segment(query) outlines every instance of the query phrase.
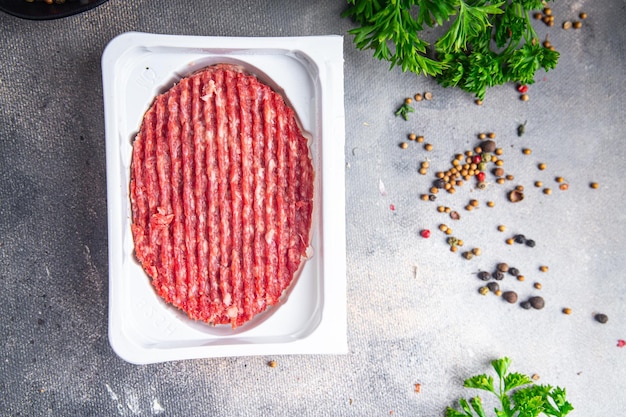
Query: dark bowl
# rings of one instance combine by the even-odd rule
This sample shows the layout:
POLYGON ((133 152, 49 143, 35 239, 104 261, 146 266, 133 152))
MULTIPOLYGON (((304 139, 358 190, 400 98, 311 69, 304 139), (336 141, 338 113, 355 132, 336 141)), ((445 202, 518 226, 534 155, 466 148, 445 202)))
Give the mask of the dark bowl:
POLYGON ((51 4, 41 0, 34 0, 30 1, 24 0, 0 0, 0 10, 23 19, 36 20, 48 20, 61 18, 80 13, 95 7, 107 1, 108 0, 53 0, 51 4))

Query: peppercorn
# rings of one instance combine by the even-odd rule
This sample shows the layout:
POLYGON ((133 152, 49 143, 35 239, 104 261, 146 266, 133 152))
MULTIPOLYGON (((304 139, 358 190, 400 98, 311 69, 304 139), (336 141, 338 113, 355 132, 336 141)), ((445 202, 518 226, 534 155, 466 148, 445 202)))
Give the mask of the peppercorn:
POLYGON ((277 366, 277 362, 274 360, 272 360, 268 362, 268 366, 272 368, 275 368, 277 366))
POLYGON ((532 150, 528 148, 523 148, 522 152, 526 155, 530 155, 532 152, 532 150))
POLYGON ((421 94, 420 93, 416 93, 418 94, 415 94, 414 99, 417 101, 422 101, 422 97, 423 98, 421 94))
POLYGON ((503 225, 499 225, 497 229, 499 230, 497 231, 504 232, 506 230, 506 226, 503 225))
POLYGON ((544 170, 546 169, 546 165, 545 163, 542 163, 538 164, 538 169, 540 170, 544 170))
POLYGON ((426 229, 423 229, 420 233, 421 237, 425 238, 429 238, 431 234, 430 230, 426 229))
POLYGON ((595 189, 599 188, 599 184, 595 182, 591 182, 593 183, 590 183, 590 187, 593 189, 595 189))
POLYGON ((502 272, 498 271, 494 271, 492 274, 492 276, 494 279, 499 281, 504 279, 504 274, 502 272))
POLYGON ((507 272, 509 269, 509 267, 507 263, 499 263, 497 266, 497 270, 501 272, 507 272))
POLYGON ((452 194, 456 193, 454 192, 456 191, 454 187, 452 187, 446 191, 448 191, 448 193, 452 194))
POLYGON ((501 167, 504 163, 505 162, 501 159, 499 159, 494 162, 496 166, 501 167))
POLYGON ((433 147, 433 145, 431 144, 425 144, 424 147, 425 150, 428 151, 432 151, 433 147))
POLYGON ((549 16, 553 15, 552 14, 552 9, 548 7, 544 8, 543 11, 544 15, 549 16))
POLYGON ((564 314, 569 315, 573 312, 572 311, 571 308, 563 308, 562 311, 564 314))
POLYGON ((417 136, 416 140, 418 143, 422 143, 424 140, 424 136, 417 136))
POLYGON ((465 206, 465 210, 468 211, 472 211, 474 207, 471 205, 469 204, 465 206))
POLYGON ((496 149, 496 143, 492 140, 487 140, 483 142, 481 146, 483 152, 490 153, 494 152, 496 149))
MULTIPOLYGON (((454 237, 450 237, 447 239, 447 243, 452 246, 456 246, 458 243, 458 239, 454 237)), ((441 229, 441 226, 440 227, 441 229)))
POLYGON ((435 196, 437 195, 431 194, 428 197, 429 201, 435 201, 437 197, 435 196))
POLYGON ((471 260, 473 258, 474 254, 471 252, 466 251, 466 252, 463 253, 463 257, 468 260, 471 260))
POLYGON ((544 308, 545 304, 545 302, 543 298, 539 296, 534 296, 528 299, 531 306, 536 309, 540 309, 544 308))
POLYGON ((481 106, 483 103, 483 101, 479 99, 476 99, 475 102, 476 105, 481 106))
POLYGON ((516 302, 517 302, 518 297, 516 292, 512 291, 505 291, 502 295, 503 299, 508 302, 512 304, 516 302))
POLYGON ((516 191, 523 192, 524 190, 524 189, 523 185, 517 185, 515 188, 516 191))
POLYGON ((520 303, 520 306, 525 309, 527 309, 527 310, 531 308, 531 305, 529 301, 524 301, 520 303))
POLYGON ((406 149, 408 148, 408 144, 406 142, 402 142, 401 141, 400 146, 402 149, 406 149))
POLYGON ((533 248, 531 247, 535 247, 536 244, 534 240, 530 239, 527 239, 525 243, 526 245, 527 246, 533 248))
POLYGON ((499 291, 500 289, 499 284, 496 282, 489 282, 487 285, 487 287, 490 291, 495 293, 499 291))
POLYGON ((596 313, 594 316, 595 320, 599 322, 600 323, 604 324, 608 322, 608 316, 604 314, 600 313, 596 313))
POLYGON ((575 29, 580 29, 582 26, 582 22, 578 21, 576 21, 572 23, 572 27, 575 29))
POLYGON ((493 174, 498 177, 502 177, 504 174, 504 169, 502 168, 496 168, 493 170, 493 174))
POLYGON ((529 95, 527 94, 523 94, 520 96, 520 100, 523 101, 528 101, 529 99, 529 95))
POLYGON ((510 238, 505 241, 508 245, 512 245, 514 243, 514 239, 510 238))
POLYGON ((514 267, 510 267, 508 271, 509 274, 513 276, 518 276, 520 272, 518 268, 514 267))
POLYGON ((487 204, 488 207, 494 207, 495 205, 496 204, 492 201, 488 201, 487 204))
POLYGON ((458 249, 456 245, 455 246, 451 246, 450 249, 451 252, 457 252, 458 249))
POLYGON ((483 152, 481 155, 481 158, 483 162, 490 162, 492 160, 492 156, 491 154, 487 152, 483 152))
POLYGON ((434 95, 430 92, 425 92, 424 94, 424 98, 427 100, 432 100, 433 96, 434 95))
POLYGON ((514 239, 516 243, 523 244, 526 242, 526 239, 524 235, 520 234, 514 236, 514 239))
POLYGON ((428 172, 427 168, 420 168, 418 172, 422 175, 426 175, 428 172))
POLYGON ((541 283, 537 282, 535 283, 533 284, 535 285, 533 285, 535 289, 541 289, 542 287, 541 283))
POLYGON ((572 23, 570 21, 567 21, 563 22, 563 26, 562 24, 563 29, 567 30, 571 28, 572 27, 572 23))
POLYGON ((433 184, 436 189, 441 189, 445 187, 445 183, 446 183, 444 179, 436 179, 433 184))
POLYGON ((535 187, 539 188, 543 186, 543 183, 541 181, 537 181, 534 183, 535 187))
POLYGON ((579 14, 579 18, 583 20, 587 18, 587 14, 588 13, 582 12, 579 14))
POLYGON ((533 18, 538 20, 542 19, 543 15, 541 14, 543 13, 537 12, 533 14, 533 18))
POLYGON ((514 178, 514 176, 510 174, 508 174, 504 177, 509 181, 512 181, 514 178))
POLYGON ((461 218, 460 214, 456 211, 451 211, 450 214, 450 218, 454 220, 459 220, 461 218))
POLYGON ((517 280, 521 282, 525 280, 525 276, 521 275, 518 275, 517 278, 517 280))
POLYGON ((410 104, 412 103, 412 99, 410 98, 406 98, 405 100, 405 104, 410 104))
POLYGON ((486 286, 481 286, 483 287, 480 287, 478 291, 481 295, 485 295, 488 294, 489 290, 486 286))
POLYGON ((437 211, 442 212, 446 211, 445 210, 445 207, 443 206, 438 206, 437 209, 437 211))
POLYGON ((491 275, 489 272, 485 271, 480 271, 477 275, 479 279, 483 280, 484 281, 488 281, 491 279, 491 275))
POLYGON ((479 248, 473 248, 471 252, 476 256, 480 256, 482 253, 481 249, 479 248))
POLYGON ((421 198, 423 201, 427 201, 429 200, 429 196, 427 194, 423 194, 422 193, 421 198))
POLYGON ((480 133, 478 136, 479 139, 482 140, 486 139, 487 137, 486 133, 480 133))
POLYGON ((463 246, 464 242, 462 241, 464 240, 458 239, 457 243, 459 246, 463 246))
POLYGON ((509 200, 514 203, 522 201, 524 198, 524 193, 518 190, 512 190, 508 195, 509 200))

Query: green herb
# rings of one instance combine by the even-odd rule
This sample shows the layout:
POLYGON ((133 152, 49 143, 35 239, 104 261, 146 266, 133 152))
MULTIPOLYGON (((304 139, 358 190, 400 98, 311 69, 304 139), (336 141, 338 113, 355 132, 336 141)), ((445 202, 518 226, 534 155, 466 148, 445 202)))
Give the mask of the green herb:
POLYGON ((408 120, 408 114, 413 112, 415 111, 413 107, 411 107, 408 103, 404 103, 395 113, 396 116, 401 116, 405 119, 403 120, 408 120))
MULTIPOLYGON (((540 415, 559 417, 567 415, 573 408, 571 404, 565 400, 566 393, 564 389, 558 387, 554 388, 548 385, 535 385, 530 377, 522 374, 508 372, 511 360, 507 357, 492 361, 492 365, 499 379, 497 389, 494 384, 494 378, 485 374, 474 376, 464 381, 464 387, 487 391, 499 398, 502 409, 494 409, 496 417, 536 417, 540 415)), ((481 398, 477 396, 467 400, 463 398, 459 400, 461 411, 448 407, 446 411, 446 417, 486 417, 481 398)))
POLYGON ((544 0, 507 0, 499 1, 477 0, 347 0, 348 6, 341 16, 353 19, 358 26, 348 32, 354 36, 354 43, 358 49, 373 49, 374 58, 390 62, 390 69, 398 65, 402 70, 432 76, 444 87, 455 86, 474 94, 480 99, 484 99, 487 88, 509 82, 531 84, 538 69, 550 70, 556 67, 559 56, 558 52, 543 47, 530 21, 530 11, 544 8, 544 0), (445 32, 434 44, 434 50, 429 42, 423 39, 425 30, 436 25, 446 27, 445 32))

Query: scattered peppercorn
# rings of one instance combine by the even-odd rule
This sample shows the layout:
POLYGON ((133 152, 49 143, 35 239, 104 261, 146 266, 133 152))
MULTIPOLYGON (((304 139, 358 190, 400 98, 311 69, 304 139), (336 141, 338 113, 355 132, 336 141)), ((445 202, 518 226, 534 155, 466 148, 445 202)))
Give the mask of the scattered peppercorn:
POLYGON ((268 366, 272 368, 275 368, 277 366, 277 362, 274 360, 272 360, 268 362, 268 366))
POLYGON ((477 275, 479 279, 483 280, 484 281, 488 281, 491 279, 491 275, 489 272, 485 271, 480 271, 477 275))
POLYGON ((509 274, 513 276, 519 276, 520 273, 519 269, 514 267, 510 267, 508 271, 509 274))
POLYGON ((422 101, 422 94, 418 93, 416 95, 415 93, 414 99, 417 101, 422 101))
POLYGON ((553 192, 552 191, 551 188, 544 188, 543 191, 544 194, 549 195, 553 192))
POLYGON ((489 290, 486 286, 481 286, 483 287, 480 287, 478 291, 481 295, 485 295, 488 294, 489 290))
POLYGON ((430 92, 425 92, 424 94, 424 98, 427 100, 432 100, 433 96, 434 95, 430 92))
POLYGON ((532 150, 528 148, 525 148, 522 150, 523 154, 528 155, 530 155, 532 152, 532 150))
POLYGON ((542 163, 538 164, 539 171, 540 170, 544 170, 546 169, 546 165, 545 163, 542 163))
POLYGON ((543 186, 543 183, 541 181, 537 181, 534 183, 535 187, 539 188, 543 186))
POLYGON ((572 25, 571 21, 567 21, 563 22, 563 26, 562 24, 563 29, 567 30, 571 28, 572 26, 572 25))
POLYGON ((587 14, 588 13, 582 12, 579 14, 579 18, 583 20, 587 18, 587 14))
POLYGON ((542 287, 541 283, 535 282, 537 283, 533 283, 535 284, 533 285, 535 289, 541 289, 542 287))
POLYGON ((504 279, 504 274, 502 272, 498 271, 494 271, 492 274, 492 276, 495 280, 499 281, 504 279))
POLYGON ((514 239, 510 238, 505 241, 508 245, 512 245, 514 243, 514 239))
POLYGON ((520 306, 525 309, 530 309, 532 307, 529 301, 524 301, 520 303, 520 306))
POLYGON ((575 29, 580 29, 582 26, 582 22, 578 21, 576 21, 572 23, 572 27, 575 29))
POLYGON ((562 310, 563 314, 570 315, 572 312, 571 308, 563 308, 562 310))
POLYGON ((481 146, 483 152, 490 153, 494 152, 496 149, 496 145, 495 141, 491 140, 487 140, 483 142, 481 146))
POLYGON ((500 289, 499 284, 495 282, 489 282, 487 285, 487 287, 490 291, 495 293, 499 291, 500 289))
POLYGON ((590 187, 593 189, 595 189, 599 188, 599 184, 595 182, 591 182, 593 183, 590 183, 590 187))
POLYGON ((404 102, 406 103, 404 104, 410 104, 412 103, 412 99, 410 98, 406 98, 404 102))
POLYGON ((544 308, 545 304, 545 302, 543 298, 539 296, 534 296, 528 299, 531 306, 536 309, 540 309, 544 308))
POLYGON ((420 136, 422 135, 416 137, 416 141, 419 143, 422 143, 424 140, 424 136, 420 136))
POLYGON ((400 146, 402 149, 406 149, 408 148, 408 144, 406 142, 402 142, 401 141, 400 146))
POLYGON ((520 100, 525 102, 529 100, 529 98, 528 94, 523 94, 520 96, 520 100))
POLYGON ((425 144, 424 147, 425 150, 428 151, 432 151, 433 147, 433 145, 431 144, 425 144))
POLYGON ((497 266, 497 270, 501 272, 507 272, 509 269, 509 265, 506 263, 499 263, 497 266))
POLYGON ((487 137, 486 133, 480 133, 478 136, 479 139, 482 140, 486 139, 487 137))
POLYGON ((600 313, 596 313, 594 316, 595 320, 599 322, 600 323, 604 324, 608 322, 608 316, 604 314, 600 313))
POLYGON ((494 207, 495 205, 496 204, 492 201, 488 201, 487 204, 488 207, 494 207))
POLYGON ((522 201, 524 198, 524 193, 518 190, 513 190, 509 193, 508 197, 510 201, 514 203, 522 201))
POLYGON ((420 233, 420 235, 424 238, 429 238, 431 234, 430 230, 426 229, 423 229, 420 233))
POLYGON ((525 276, 521 275, 518 275, 517 278, 517 280, 521 282, 525 280, 525 276))
POLYGON ((560 184, 559 189, 563 191, 564 191, 568 190, 569 186, 567 183, 562 183, 564 184, 560 184))
POLYGON ((523 244, 526 242, 526 238, 524 235, 520 234, 516 235, 514 237, 515 242, 519 244, 523 244))
POLYGON ((512 304, 516 302, 517 302, 518 296, 516 292, 512 291, 505 291, 502 295, 503 299, 508 302, 512 304))
POLYGON ((542 272, 547 272, 549 270, 548 266, 540 266, 539 269, 542 272))
POLYGON ((476 256, 480 256, 482 253, 481 249, 479 248, 473 248, 471 252, 476 256))
POLYGON ((435 201, 436 199, 436 195, 432 194, 431 193, 428 197, 429 201, 435 201))
POLYGON ((497 231, 504 232, 506 230, 506 226, 503 225, 499 225, 497 229, 499 230, 497 231))
POLYGON ((474 254, 471 252, 467 251, 463 253, 463 257, 468 260, 471 260, 473 258, 474 254))
POLYGON ((459 220, 461 218, 460 214, 456 211, 451 211, 450 214, 449 213, 451 219, 455 220, 459 220))
POLYGON ((527 239, 525 243, 527 245, 525 246, 531 247, 535 247, 536 244, 534 240, 530 239, 527 239))

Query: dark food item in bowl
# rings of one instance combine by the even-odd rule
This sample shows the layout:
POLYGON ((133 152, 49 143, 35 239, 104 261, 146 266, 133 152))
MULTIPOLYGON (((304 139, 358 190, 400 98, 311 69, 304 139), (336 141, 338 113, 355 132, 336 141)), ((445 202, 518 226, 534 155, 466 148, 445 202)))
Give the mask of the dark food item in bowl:
POLYGON ((108 0, 0 0, 0 10, 20 18, 32 20, 51 20, 66 17, 86 11, 106 2, 108 0))
POLYGON ((295 113, 278 93, 236 65, 219 64, 207 67, 183 79, 165 93, 157 96, 145 115, 139 132, 134 140, 131 167, 130 193, 135 254, 159 295, 167 302, 186 312, 190 318, 213 324, 229 324, 234 328, 240 326, 279 301, 306 260, 312 220, 314 184, 314 171, 307 140, 298 126, 295 113))

